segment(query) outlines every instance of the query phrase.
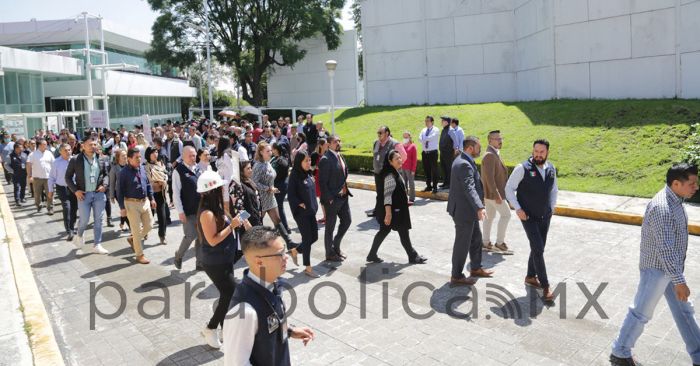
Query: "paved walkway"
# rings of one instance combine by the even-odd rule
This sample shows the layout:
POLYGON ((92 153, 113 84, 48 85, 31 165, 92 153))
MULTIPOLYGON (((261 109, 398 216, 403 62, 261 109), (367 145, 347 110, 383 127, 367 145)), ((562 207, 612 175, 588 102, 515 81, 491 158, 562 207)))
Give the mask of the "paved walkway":
MULTIPOLYGON (((560 190, 559 192, 557 205, 578 208, 594 210, 605 211, 643 216, 647 205, 650 199, 633 197, 581 192, 565 191, 560 190)), ((688 213, 689 222, 694 223, 700 223, 700 205, 695 203, 689 203, 685 205, 688 213)), ((372 176, 357 174, 350 174, 349 180, 365 183, 374 184, 374 179, 372 176)), ((421 192, 426 186, 425 181, 416 181, 416 190, 421 192)), ((441 192, 448 193, 446 190, 441 192)))
MULTIPOLYGON (((290 316, 292 324, 311 326, 318 337, 306 347, 293 340, 290 346, 294 365, 605 365, 609 351, 636 288, 640 227, 554 216, 546 256, 552 283, 566 288, 566 296, 559 297, 555 306, 547 307, 523 283, 529 246, 521 226, 513 220, 506 239, 515 252, 513 256, 484 255, 484 265, 497 271, 493 279, 480 280, 473 289, 448 286, 454 230, 444 202, 419 199, 411 210, 413 225, 411 236, 418 252, 430 258, 427 265, 409 265, 395 233, 390 234, 378 253, 386 263, 366 266, 364 260, 379 225, 363 213, 374 204, 375 193, 356 189, 350 203, 353 221, 342 247, 350 259, 338 266, 323 264, 322 240, 313 246, 312 263, 324 277, 312 281, 290 262, 284 278, 293 286, 294 296, 286 292, 286 303, 295 309, 290 316), (598 300, 602 314, 591 308, 581 313, 587 302, 582 288, 591 293, 603 288, 598 300), (332 320, 322 314, 330 314, 343 308, 332 320), (408 314, 427 314, 422 320, 408 314)), ((212 313, 212 305, 219 294, 204 273, 194 271, 194 260, 188 256, 180 272, 172 266, 172 255, 183 232, 176 222, 168 228, 166 247, 158 245, 154 228, 144 250, 152 262, 146 266, 133 263, 125 235, 112 228, 105 229, 104 246, 112 253, 107 256, 94 255, 63 240, 60 212, 50 217, 29 207, 12 209, 65 362, 69 365, 221 365, 223 353, 206 348, 198 333, 212 313), (103 314, 116 316, 92 316, 91 304, 103 314), (91 293, 99 285, 107 286, 91 293)), ((645 365, 687 365, 691 364, 665 303, 661 302, 635 351, 645 365)), ((700 237, 690 237, 686 274, 695 300, 700 287, 700 237)), ((240 277, 244 263, 237 263, 236 277, 240 277)), ((88 231, 85 240, 92 243, 92 231, 88 231)))
POLYGON ((0 224, 0 261, 0 303, 0 346, 0 365, 33 365, 33 360, 28 338, 25 329, 25 324, 15 281, 8 245, 6 240, 5 227, 0 224))

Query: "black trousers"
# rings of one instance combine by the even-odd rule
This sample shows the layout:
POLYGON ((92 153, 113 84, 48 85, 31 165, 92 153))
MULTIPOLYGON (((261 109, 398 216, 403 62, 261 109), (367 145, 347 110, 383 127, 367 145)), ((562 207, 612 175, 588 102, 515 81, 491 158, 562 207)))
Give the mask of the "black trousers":
POLYGON ((12 184, 12 179, 13 175, 6 167, 4 170, 4 174, 7 184, 12 184))
POLYGON ((207 326, 210 329, 216 329, 220 326, 223 329, 223 323, 229 308, 230 303, 236 286, 234 279, 233 267, 233 263, 226 263, 228 264, 212 265, 204 265, 205 272, 212 281, 214 285, 218 290, 220 294, 218 302, 213 315, 210 320, 207 326))
POLYGON ((284 201, 287 194, 287 185, 286 183, 281 186, 276 188, 278 188, 280 192, 275 194, 275 198, 277 203, 278 211, 280 216, 281 222, 287 231, 289 231, 288 223, 285 212, 284 207, 284 201))
POLYGON ((166 236, 167 221, 166 212, 168 209, 167 205, 165 202, 165 194, 164 190, 159 192, 154 192, 154 196, 156 203, 156 215, 158 222, 158 234, 161 239, 166 236))
POLYGON ((17 204, 20 204, 25 198, 27 178, 26 174, 19 175, 14 173, 13 178, 14 197, 17 204))
POLYGON ((324 238, 326 257, 335 256, 340 250, 340 245, 343 238, 350 226, 352 221, 349 206, 348 196, 340 198, 336 197, 333 202, 324 204, 326 211, 326 218, 324 238), (339 219, 340 223, 337 234, 334 237, 334 232, 337 219, 339 219))
POLYGON ((78 204, 76 195, 66 187, 58 185, 55 186, 55 191, 61 203, 63 217, 64 227, 67 232, 74 232, 77 219, 78 204))
MULTIPOLYGON (((375 235, 371 249, 368 255, 369 258, 377 257, 377 253, 380 246, 388 235, 392 230, 390 227, 382 225, 379 231, 375 235)), ((401 243, 408 257, 409 261, 415 259, 417 253, 412 246, 409 234, 409 230, 406 228, 398 230, 401 243)))
POLYGON ((530 252, 527 271, 527 277, 537 277, 543 287, 549 286, 548 278, 544 258, 544 251, 551 219, 551 216, 540 220, 531 220, 521 221, 529 241, 530 247, 530 252))
POLYGON ((426 177, 426 183, 428 189, 436 189, 439 181, 438 158, 438 154, 437 150, 434 151, 422 152, 422 161, 423 167, 426 177))
POLYGON ((451 151, 440 152, 440 163, 443 173, 443 182, 444 186, 448 187, 450 185, 450 181, 451 169, 454 158, 454 150, 449 150, 451 151))
POLYGON ((112 207, 111 202, 109 199, 107 199, 105 204, 105 208, 106 218, 108 221, 111 220, 112 207))
POLYGON ((476 270, 481 268, 482 256, 482 235, 478 221, 467 221, 459 222, 453 219, 455 223, 455 238, 452 255, 452 278, 463 278, 463 272, 466 260, 468 254, 470 258, 470 270, 476 270))
POLYGON ((302 237, 302 243, 297 247, 297 251, 303 254, 303 266, 310 266, 311 245, 318 240, 318 224, 315 215, 296 215, 294 218, 302 237))

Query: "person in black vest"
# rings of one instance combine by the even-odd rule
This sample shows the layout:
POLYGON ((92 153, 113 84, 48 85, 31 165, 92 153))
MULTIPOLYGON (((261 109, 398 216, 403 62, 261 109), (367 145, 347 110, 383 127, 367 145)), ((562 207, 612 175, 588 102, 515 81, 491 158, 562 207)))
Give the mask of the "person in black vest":
POLYGON ((378 250, 383 241, 392 230, 398 231, 401 243, 408 257, 409 263, 418 264, 425 263, 427 259, 419 255, 412 246, 409 235, 409 231, 411 228, 411 221, 409 212, 408 199, 406 193, 405 184, 399 172, 403 164, 402 158, 399 152, 393 150, 388 153, 383 164, 383 168, 380 174, 380 181, 383 187, 381 197, 377 197, 375 210, 376 214, 376 219, 380 226, 380 230, 375 235, 371 249, 367 257, 367 262, 380 263, 384 261, 376 255, 378 250))
POLYGON ((226 314, 236 286, 234 279, 233 267, 239 240, 237 229, 243 227, 246 223, 237 216, 230 220, 224 211, 222 186, 224 186, 224 181, 216 172, 209 170, 202 173, 197 182, 197 193, 201 195, 201 204, 198 210, 197 230, 202 249, 201 261, 207 275, 212 281, 220 294, 219 300, 212 317, 201 333, 210 347, 217 349, 221 347, 219 332, 219 327, 223 327, 226 314))
POLYGON ((227 316, 224 323, 223 339, 224 365, 250 365, 283 366, 291 365, 288 338, 300 339, 305 346, 315 337, 314 333, 309 327, 297 327, 287 324, 286 307, 281 297, 277 278, 286 271, 287 254, 284 241, 275 229, 259 225, 244 233, 241 247, 249 268, 244 273, 244 278, 237 287, 232 300, 232 307, 227 316))
POLYGON ((297 248, 293 248, 290 252, 294 262, 297 266, 297 254, 301 252, 303 256, 304 274, 312 278, 317 278, 320 276, 314 272, 310 264, 310 259, 311 245, 318 240, 318 224, 316 218, 316 214, 318 210, 318 206, 315 189, 316 188, 311 169, 311 159, 309 155, 306 151, 302 150, 295 155, 292 173, 289 177, 288 192, 288 199, 291 211, 299 229, 302 238, 302 242, 297 248))
POLYGON ((547 161, 548 157, 550 144, 547 140, 541 139, 534 142, 532 156, 526 161, 515 167, 506 184, 506 198, 515 209, 518 217, 522 223, 530 244, 530 253, 525 284, 532 287, 543 290, 543 299, 548 302, 553 300, 544 259, 544 250, 552 214, 556 204, 558 189, 556 179, 556 171, 553 165, 547 161))
POLYGON ((201 269, 201 256, 200 243, 197 233, 197 210, 199 205, 200 195, 196 192, 197 178, 202 174, 196 163, 196 152, 193 146, 186 146, 183 150, 182 159, 182 163, 176 165, 172 178, 173 186, 173 200, 181 222, 183 226, 184 236, 174 257, 174 264, 177 269, 181 269, 182 265, 182 260, 187 250, 193 241, 195 242, 196 264, 196 269, 201 269))
POLYGON ((452 165, 455 155, 453 133, 451 127, 451 117, 442 116, 441 119, 443 128, 440 135, 439 145, 440 157, 440 163, 444 177, 443 182, 439 187, 443 189, 450 189, 450 181, 452 165))
POLYGON ((306 114, 306 122, 301 129, 305 136, 308 149, 307 151, 314 151, 317 145, 319 134, 316 125, 313 121, 313 114, 306 114))

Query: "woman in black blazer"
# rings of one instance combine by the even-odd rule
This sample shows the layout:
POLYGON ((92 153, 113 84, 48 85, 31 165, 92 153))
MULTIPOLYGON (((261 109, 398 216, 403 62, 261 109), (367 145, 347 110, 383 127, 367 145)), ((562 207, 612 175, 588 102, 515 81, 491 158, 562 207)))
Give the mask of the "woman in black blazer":
POLYGON ((401 243, 407 254, 409 263, 420 264, 427 262, 427 258, 420 256, 413 248, 410 240, 409 233, 411 226, 407 194, 403 180, 399 173, 403 163, 401 156, 397 151, 393 150, 386 157, 383 168, 380 174, 380 180, 384 186, 383 196, 377 198, 375 209, 375 217, 381 227, 375 236, 370 252, 367 257, 367 262, 378 263, 384 262, 377 255, 378 250, 383 241, 392 229, 398 231, 401 243))
POLYGON ((310 259, 311 245, 318 240, 318 227, 316 219, 316 215, 318 208, 316 196, 315 184, 311 170, 311 159, 309 155, 306 151, 301 150, 296 153, 294 160, 293 169, 289 177, 288 188, 288 201, 294 218, 300 231, 302 238, 302 244, 290 251, 294 263, 298 266, 297 255, 300 251, 303 255, 303 265, 307 268, 303 271, 308 277, 317 278, 320 276, 314 272, 310 264, 310 259))
POLYGON ((260 200, 257 189, 257 187, 252 178, 253 174, 251 163, 250 161, 242 161, 240 164, 241 184, 243 191, 243 205, 246 211, 250 214, 249 223, 253 226, 258 226, 262 225, 262 216, 260 200))

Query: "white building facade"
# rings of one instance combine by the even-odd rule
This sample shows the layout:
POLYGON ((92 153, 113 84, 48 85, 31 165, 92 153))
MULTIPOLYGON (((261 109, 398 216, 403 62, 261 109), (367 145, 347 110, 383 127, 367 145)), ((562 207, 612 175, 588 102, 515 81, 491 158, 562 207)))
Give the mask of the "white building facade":
POLYGON ((543 100, 561 98, 700 98, 700 0, 363 0, 362 17, 366 100, 369 105, 451 104, 502 101, 543 100))
POLYGON ((146 61, 144 53, 151 46, 146 42, 128 37, 104 28, 101 19, 88 18, 86 23, 81 17, 76 19, 0 23, 0 45, 80 60, 83 67, 82 75, 75 76, 65 76, 43 75, 43 94, 47 112, 69 111, 80 113, 78 128, 87 126, 86 118, 89 110, 108 110, 110 128, 128 125, 143 124, 143 115, 148 114, 151 123, 162 122, 168 119, 179 120, 183 118, 182 99, 196 96, 196 89, 191 87, 186 79, 179 76, 178 70, 166 69, 146 61), (136 70, 100 69, 101 64, 123 64, 138 66, 136 70), (87 77, 87 56, 86 38, 89 44, 90 62, 96 67, 91 70, 91 83, 87 77), (92 99, 89 91, 92 87, 92 99))

